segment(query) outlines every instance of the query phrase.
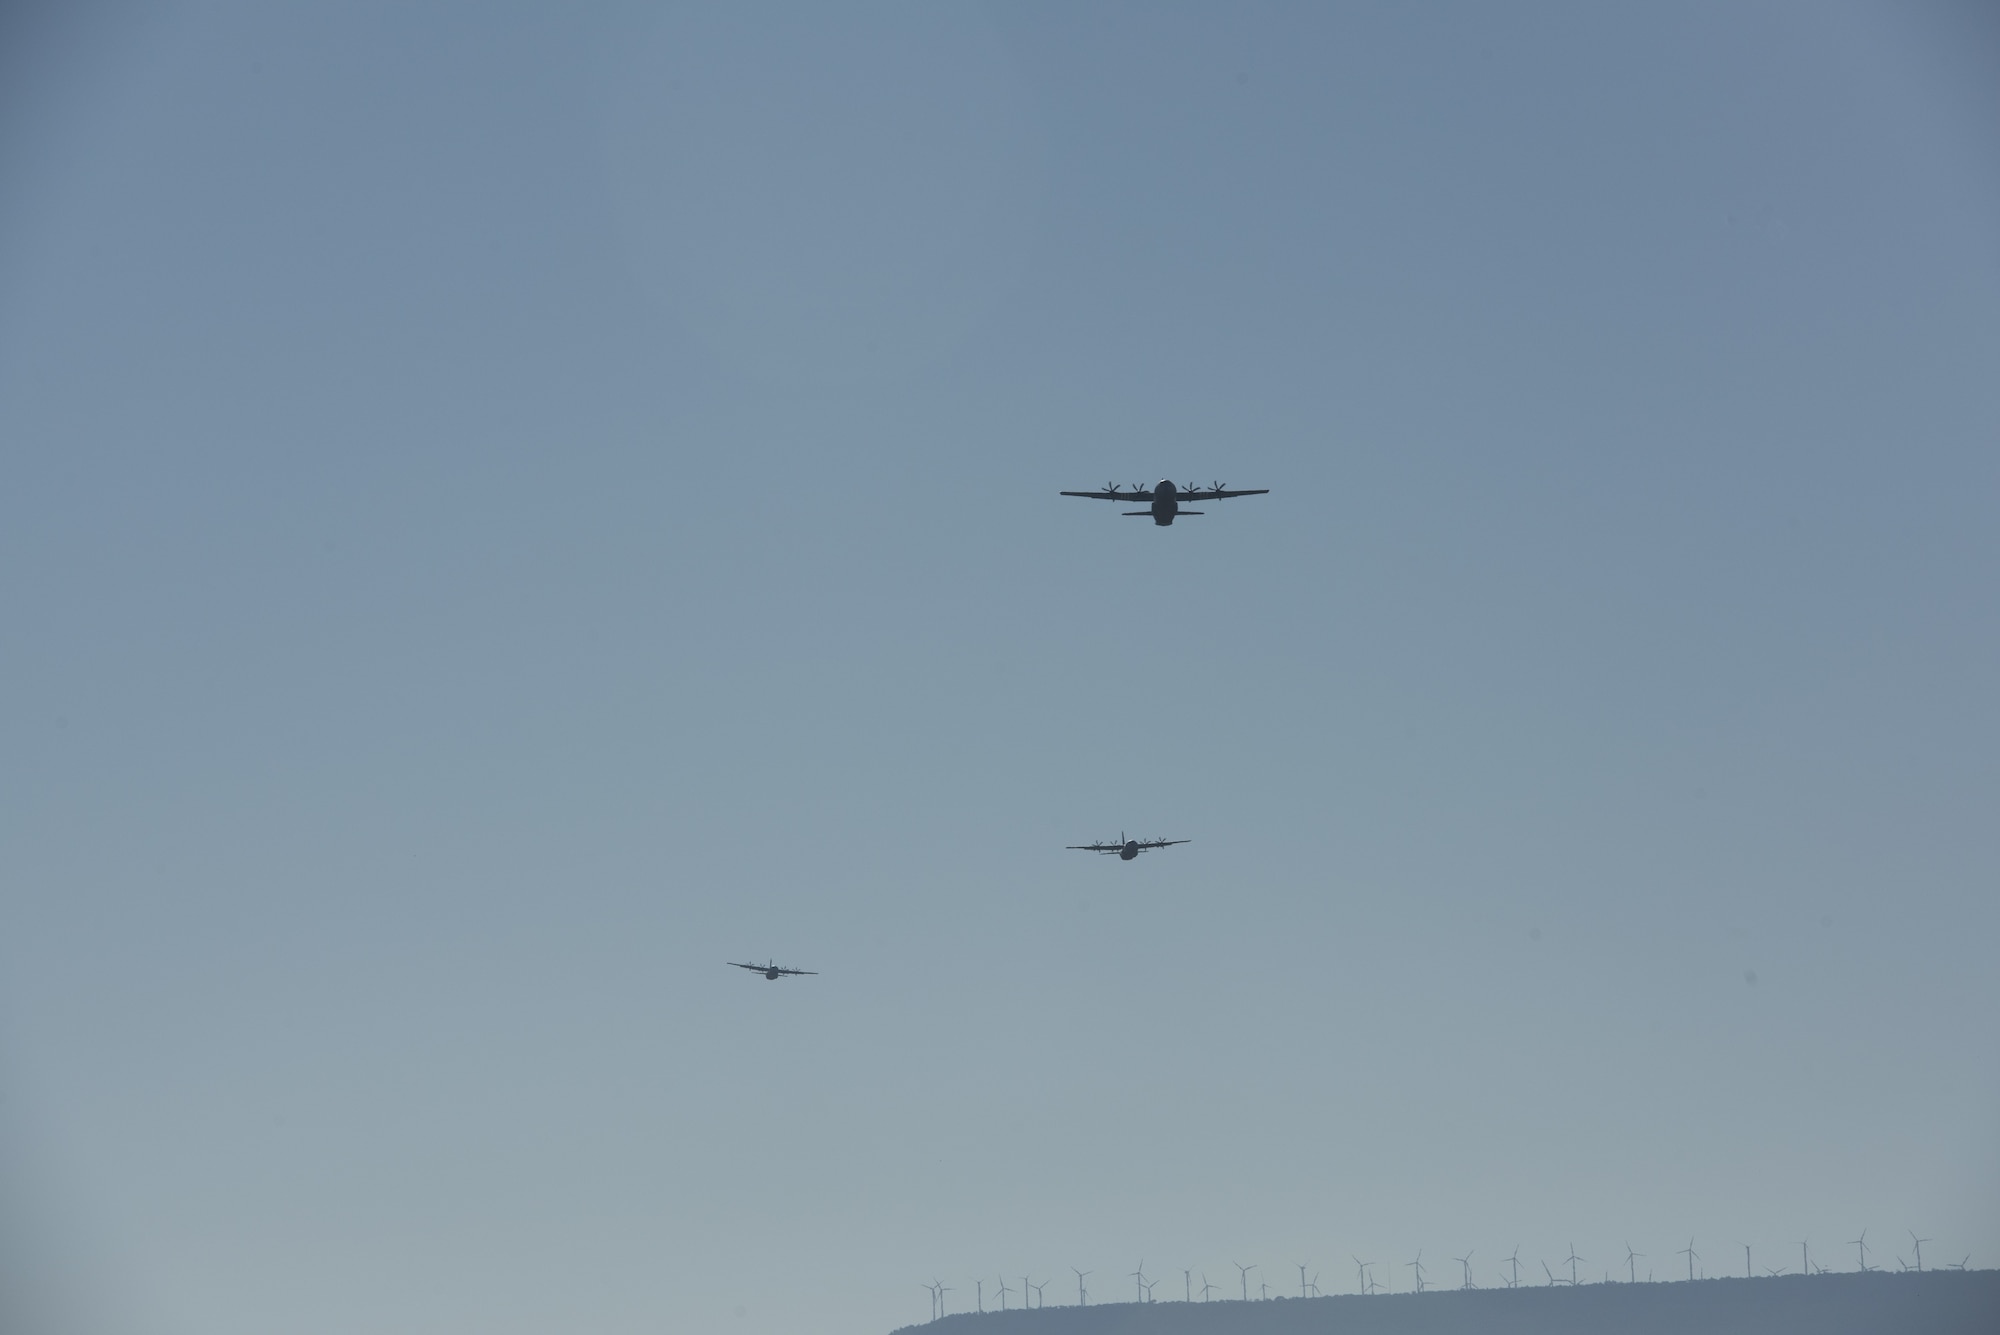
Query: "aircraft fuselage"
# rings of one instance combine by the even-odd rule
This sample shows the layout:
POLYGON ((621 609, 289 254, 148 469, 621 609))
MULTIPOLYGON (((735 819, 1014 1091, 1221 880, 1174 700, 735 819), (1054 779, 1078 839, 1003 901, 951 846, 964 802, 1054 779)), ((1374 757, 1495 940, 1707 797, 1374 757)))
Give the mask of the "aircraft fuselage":
MULTIPOLYGON (((1118 855, 1122 860, 1135 860, 1139 854, 1140 849, 1137 841, 1129 840, 1120 849, 1118 855)), ((1171 515, 1169 519, 1157 521, 1163 523, 1171 522, 1171 515)))
POLYGON ((1157 526, 1170 526, 1179 511, 1177 488, 1170 479, 1161 479, 1153 489, 1153 498, 1150 508, 1153 520, 1157 526))

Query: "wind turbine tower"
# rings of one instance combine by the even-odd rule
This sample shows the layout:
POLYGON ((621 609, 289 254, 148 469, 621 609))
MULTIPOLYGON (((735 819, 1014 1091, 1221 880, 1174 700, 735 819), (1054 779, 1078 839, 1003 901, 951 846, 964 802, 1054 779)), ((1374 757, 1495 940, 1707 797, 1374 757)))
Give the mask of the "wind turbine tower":
POLYGON ((1247 1302, 1247 1275, 1249 1271, 1258 1268, 1255 1264, 1245 1266, 1240 1263, 1234 1263, 1239 1270, 1242 1289, 1242 1301, 1247 1302))
POLYGON ((1478 1287, 1473 1280, 1469 1262, 1474 1252, 1468 1252, 1464 1257, 1453 1258, 1461 1264, 1463 1276, 1461 1288, 1468 1290, 1478 1287))
POLYGON ((1698 1254, 1693 1247, 1694 1239, 1691 1237, 1688 1247, 1681 1250, 1675 1254, 1685 1255, 1688 1259, 1690 1283, 1694 1278, 1694 1268, 1695 1262, 1698 1258, 1698 1254))
POLYGON ((1646 1254, 1635 1253, 1627 1242, 1628 1261, 1628 1283, 1636 1283, 1636 1274, 1635 1261, 1646 1254))
POLYGON ((1921 1254, 1921 1246, 1923 1242, 1933 1240, 1918 1238, 1911 1229, 1911 1234, 1916 1251, 1916 1270, 1921 1274, 1923 1270, 1923 1266, 1921 1254))
POLYGON ((1851 1240, 1851 1245, 1856 1245, 1858 1249, 1859 1264, 1862 1271, 1867 1273, 1870 1269, 1866 1261, 1866 1247, 1865 1242, 1866 1230, 1865 1227, 1860 1236, 1855 1240, 1851 1240))
POLYGON ((1079 1306, 1087 1306, 1087 1290, 1084 1284, 1084 1279, 1090 1272, 1081 1271, 1071 1267, 1078 1277, 1079 1293, 1079 1306))
POLYGON ((1579 1261, 1588 1259, 1579 1257, 1575 1252, 1572 1242, 1567 1260, 1571 1268, 1571 1287, 1577 1287, 1578 1283, 1576 1267, 1579 1261))

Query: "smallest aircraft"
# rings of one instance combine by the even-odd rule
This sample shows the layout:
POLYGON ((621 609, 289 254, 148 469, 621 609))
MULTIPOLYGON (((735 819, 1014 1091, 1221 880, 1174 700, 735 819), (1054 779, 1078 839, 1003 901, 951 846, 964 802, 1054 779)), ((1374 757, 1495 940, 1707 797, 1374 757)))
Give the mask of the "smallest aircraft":
POLYGON ((1121 831, 1120 840, 1115 843, 1095 843, 1091 845, 1067 846, 1068 849, 1118 855, 1121 860, 1131 861, 1135 859, 1141 851, 1191 842, 1191 840, 1169 840, 1165 839, 1137 840, 1128 839, 1121 831))
POLYGON ((733 966, 762 974, 766 980, 774 981, 784 976, 816 976, 816 971, 809 971, 779 967, 772 963, 757 965, 753 963, 743 963, 729 962, 733 966))

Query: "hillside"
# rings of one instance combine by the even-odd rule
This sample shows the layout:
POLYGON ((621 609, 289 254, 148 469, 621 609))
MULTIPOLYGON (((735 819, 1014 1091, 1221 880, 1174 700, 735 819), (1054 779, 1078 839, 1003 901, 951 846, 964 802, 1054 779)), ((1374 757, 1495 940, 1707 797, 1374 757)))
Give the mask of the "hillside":
POLYGON ((1241 1302, 1114 1304, 953 1315, 902 1330, 933 1335, 1174 1335, 1534 1335, 1900 1335, 2000 1335, 2000 1270, 1909 1273, 1860 1273, 1686 1282, 1537 1287, 1241 1302))

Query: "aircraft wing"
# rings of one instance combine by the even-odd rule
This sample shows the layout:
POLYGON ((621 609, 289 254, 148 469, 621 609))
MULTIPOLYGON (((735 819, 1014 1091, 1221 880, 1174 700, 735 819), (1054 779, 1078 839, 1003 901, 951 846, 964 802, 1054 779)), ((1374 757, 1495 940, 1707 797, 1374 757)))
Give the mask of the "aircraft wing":
POLYGON ((737 967, 761 973, 765 972, 768 966, 761 966, 757 965, 732 962, 728 962, 733 967, 737 967))
POLYGON ((783 968, 776 971, 780 974, 790 976, 816 976, 816 971, 808 971, 795 969, 783 968))
POLYGON ((1123 844, 1099 844, 1075 846, 1066 846, 1068 850, 1085 851, 1091 851, 1101 853, 1112 853, 1119 852, 1122 848, 1123 844))
POLYGON ((1096 499, 1120 501, 1129 503, 1138 502, 1150 502, 1153 498, 1153 493, 1149 490, 1122 491, 1062 491, 1060 495, 1096 499))
POLYGON ((1186 839, 1174 840, 1159 839, 1153 840, 1138 841, 1138 847, 1144 849, 1161 848, 1174 845, 1187 843, 1192 841, 1186 839))
POLYGON ((1204 489, 1196 492, 1186 493, 1186 499, 1193 501, 1205 501, 1268 493, 1270 489, 1240 489, 1236 490, 1220 489, 1204 489))

